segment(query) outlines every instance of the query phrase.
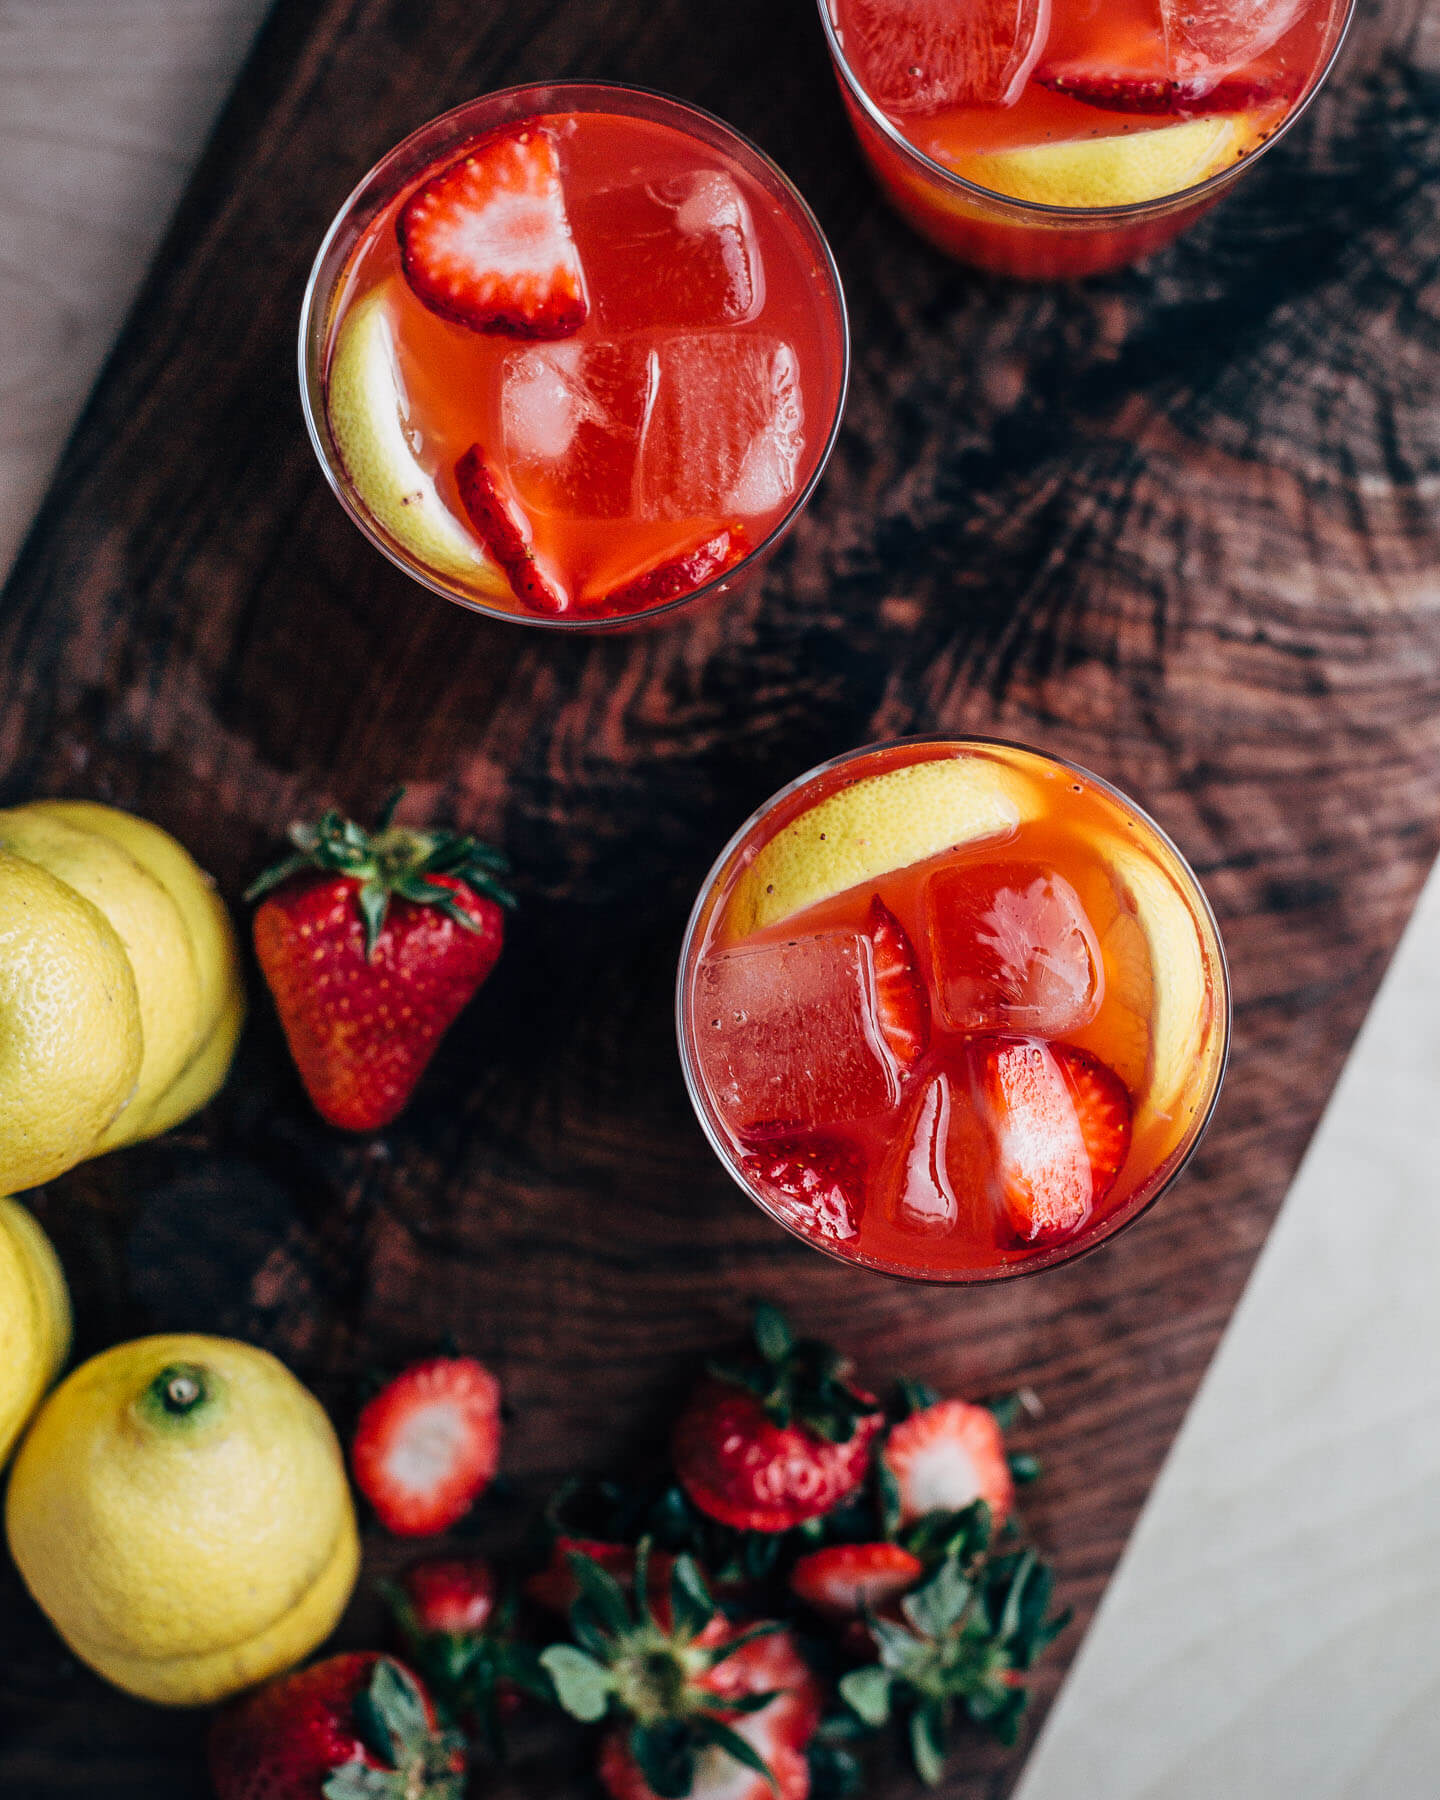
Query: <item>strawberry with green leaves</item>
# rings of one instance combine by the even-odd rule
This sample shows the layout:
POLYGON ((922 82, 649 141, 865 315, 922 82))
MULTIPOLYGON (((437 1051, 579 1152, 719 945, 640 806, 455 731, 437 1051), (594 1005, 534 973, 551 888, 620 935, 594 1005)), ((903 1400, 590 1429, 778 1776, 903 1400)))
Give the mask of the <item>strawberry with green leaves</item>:
POLYGON ((784 1532, 827 1513, 858 1489, 866 1477, 871 1444, 884 1421, 873 1396, 850 1383, 848 1363, 828 1345, 809 1339, 796 1340, 782 1313, 763 1303, 754 1312, 754 1354, 733 1363, 711 1362, 708 1376, 693 1393, 676 1426, 672 1447, 676 1478, 695 1507, 720 1523, 745 1531, 784 1532))
POLYGON ((867 1623, 879 1660, 843 1675, 839 1685, 842 1698, 864 1724, 878 1729, 894 1718, 904 1726, 917 1774, 931 1786, 942 1777, 952 1727, 959 1713, 992 1732, 1004 1744, 1014 1744, 1028 1699, 1022 1675, 1068 1622, 1069 1612, 1049 1615, 1054 1578, 1032 1549, 996 1555, 968 1554, 963 1549, 945 1557, 925 1583, 899 1599, 899 1619, 871 1618, 867 1623))
POLYGON ((490 974, 503 946, 504 910, 514 902, 499 880, 507 867, 503 856, 468 836, 395 825, 397 792, 370 833, 331 810, 316 823, 291 826, 292 853, 254 882, 246 898, 259 901, 252 926, 256 952, 300 1076, 317 1110, 329 1123, 353 1131, 376 1131, 393 1120, 406 1104, 447 1029, 490 974))
POLYGON ((414 1674, 393 1658, 359 1653, 336 1656, 274 1681, 222 1711, 212 1727, 208 1746, 211 1777, 217 1800, 383 1800, 464 1800, 467 1760, 462 1738, 441 1729, 432 1699, 414 1674))
POLYGON ((804 1750, 820 1719, 820 1688, 789 1633, 776 1623, 733 1625, 719 1612, 694 1558, 682 1554, 671 1567, 665 1608, 651 1605, 648 1539, 637 1547, 634 1579, 629 1591, 592 1559, 574 1552, 570 1559, 578 1593, 569 1618, 573 1642, 552 1645, 540 1656, 563 1708, 577 1719, 610 1725, 600 1751, 599 1776, 614 1800, 764 1800, 803 1800, 809 1786, 804 1750))
POLYGON ((408 1660, 429 1688, 444 1716, 463 1726, 471 1738, 482 1738, 495 1756, 505 1755, 501 1719, 516 1710, 524 1696, 553 1706, 555 1695, 534 1648, 516 1638, 514 1598, 500 1596, 494 1572, 487 1558, 475 1556, 435 1559, 410 1566, 395 1583, 383 1586, 408 1660))

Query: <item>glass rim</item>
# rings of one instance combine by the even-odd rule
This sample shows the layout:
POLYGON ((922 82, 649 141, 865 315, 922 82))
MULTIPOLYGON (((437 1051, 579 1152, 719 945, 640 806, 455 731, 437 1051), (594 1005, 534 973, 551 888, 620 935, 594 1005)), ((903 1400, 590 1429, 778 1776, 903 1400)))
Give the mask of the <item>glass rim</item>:
MULTIPOLYGON (((766 152, 725 120, 690 102, 638 84, 613 81, 563 80, 517 84, 479 95, 429 119, 409 133, 361 176, 336 212, 321 241, 307 277, 299 318, 298 369, 302 409, 309 441, 330 488, 354 524, 390 562, 427 591, 481 615, 507 623, 554 632, 613 634, 662 620, 734 585, 783 539, 808 504, 827 467, 841 432, 853 360, 849 316, 839 269, 827 237, 798 187, 766 152), (510 608, 452 587, 393 543, 358 501, 329 435, 323 396, 323 369, 334 291, 345 264, 324 279, 333 245, 367 194, 424 140, 479 108, 513 106, 526 96, 551 96, 553 104, 530 111, 563 110, 563 100, 580 95, 638 97, 702 122, 756 162, 778 187, 780 200, 816 250, 838 342, 839 366, 833 413, 815 464, 785 511, 744 557, 691 591, 634 613, 597 617, 547 615, 510 608)), ((576 107, 581 111, 601 111, 600 107, 576 107)))
POLYGON ((717 1158, 744 1195, 779 1226, 808 1247, 847 1266, 894 1279, 947 1288, 993 1286, 1071 1264, 1103 1246, 1142 1217, 1173 1186, 1194 1155, 1211 1124, 1227 1072, 1232 1040, 1233 998, 1227 956, 1215 912, 1191 864, 1163 827, 1142 807, 1109 780, 1073 760, 1019 741, 976 733, 929 732, 882 739, 822 761, 784 785, 754 810, 729 839, 703 878, 687 922, 678 962, 675 999, 675 1025, 682 1073, 693 1112, 717 1158), (1132 1210, 1112 1216, 1093 1236, 1072 1246, 1061 1243, 1018 1266, 939 1273, 922 1272, 848 1253, 833 1243, 811 1237, 784 1218, 740 1173, 734 1152, 716 1126, 690 1042, 688 1004, 693 950, 721 874, 752 832, 778 806, 811 782, 845 765, 891 749, 926 745, 1018 751, 1079 776, 1096 786, 1142 822, 1173 857, 1185 879, 1215 949, 1221 1031, 1213 1078, 1203 1114, 1152 1194, 1132 1210))
POLYGON ((1105 207, 1060 206, 1051 203, 1025 200, 973 182, 924 152, 908 138, 871 97, 846 57, 830 9, 830 0, 816 0, 832 63, 846 90, 894 150, 943 184, 1005 209, 1034 214, 1058 222, 1121 222, 1150 216, 1196 202, 1219 192, 1281 140, 1304 114, 1329 77, 1345 43, 1358 7, 1358 0, 1343 0, 1344 10, 1333 44, 1308 87, 1269 135, 1239 161, 1190 186, 1162 196, 1105 207))

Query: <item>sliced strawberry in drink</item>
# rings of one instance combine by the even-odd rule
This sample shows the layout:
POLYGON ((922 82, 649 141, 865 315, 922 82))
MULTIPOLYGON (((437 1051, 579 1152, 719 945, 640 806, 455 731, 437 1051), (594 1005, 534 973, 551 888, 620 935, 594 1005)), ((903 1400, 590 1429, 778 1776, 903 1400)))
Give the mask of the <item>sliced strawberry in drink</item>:
POLYGON ((929 1044, 930 1020, 928 999, 911 940, 894 914, 876 894, 872 900, 866 927, 872 946, 880 1031, 892 1053, 904 1068, 922 1057, 929 1044))
POLYGON ((899 115, 929 113, 960 104, 1013 104, 1044 47, 1050 24, 1051 0, 882 0, 853 0, 840 11, 845 50, 869 96, 886 112, 899 115))
POLYGON ((568 611, 571 603, 563 586, 541 565, 532 547, 530 524, 478 443, 474 445, 457 462, 455 473, 461 500, 469 519, 493 558, 504 571, 517 598, 535 612, 558 615, 568 611))
POLYGON ((547 129, 526 125, 499 129, 473 146, 466 155, 423 184, 406 203, 397 221, 403 273, 416 296, 435 313, 477 331, 550 339, 568 336, 583 324, 589 312, 583 272, 567 215, 557 144, 547 129))
POLYGON ((1175 75, 1160 62, 1142 61, 1121 66, 1104 59, 1078 58, 1043 66, 1034 77, 1038 84, 1087 104, 1117 112, 1188 117, 1247 111, 1271 103, 1296 99, 1303 83, 1299 72, 1289 68, 1256 66, 1241 73, 1214 77, 1203 75, 1175 75))
POLYGON ((695 592, 738 563, 750 552, 749 539, 742 525, 736 524, 720 528, 699 544, 671 556, 585 606, 587 612, 617 616, 636 613, 695 592))
POLYGON ((924 1563, 911 1552, 892 1542, 829 1545, 803 1556, 794 1564, 788 1581, 792 1591, 812 1609, 831 1619, 854 1618, 865 1612, 879 1612, 909 1590, 924 1574, 924 1563))
POLYGON ((785 1138, 752 1143, 741 1165, 748 1179, 762 1192, 785 1222, 807 1235, 844 1242, 857 1236, 864 1205, 865 1166, 858 1152, 839 1138, 818 1134, 807 1139, 785 1138))
POLYGON ((1072 1046, 1023 1039, 993 1043, 981 1052, 980 1084, 991 1114, 1000 1196, 1016 1234, 1027 1243, 1050 1243, 1070 1235, 1080 1228, 1109 1190, 1128 1154, 1132 1127, 1131 1097, 1119 1077, 1090 1055, 1072 1046))

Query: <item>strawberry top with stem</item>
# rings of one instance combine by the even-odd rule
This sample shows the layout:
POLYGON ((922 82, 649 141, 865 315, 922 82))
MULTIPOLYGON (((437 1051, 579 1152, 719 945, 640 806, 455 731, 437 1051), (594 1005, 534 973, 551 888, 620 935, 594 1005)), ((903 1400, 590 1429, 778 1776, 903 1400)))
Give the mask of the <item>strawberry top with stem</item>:
POLYGON ((369 832, 331 808, 316 822, 297 822, 288 829, 293 852, 261 875, 244 894, 247 902, 258 900, 298 876, 317 871, 350 878, 357 882, 356 901, 364 921, 367 959, 373 960, 393 896, 436 908, 467 931, 476 932, 481 926, 456 896, 455 881, 509 909, 516 901, 499 879, 508 872, 508 860, 501 853, 469 835, 395 825, 394 816, 404 794, 403 786, 391 792, 373 829, 369 832))
POLYGON ((714 1747, 769 1781, 771 1773, 757 1748, 732 1728, 730 1719, 761 1713, 781 1699, 781 1690, 748 1691, 743 1680, 726 1680, 721 1667, 757 1640, 783 1631, 775 1622, 733 1630, 720 1614, 696 1562, 689 1556, 678 1556, 669 1574, 669 1622, 663 1625, 650 1601, 650 1541, 637 1545, 635 1579, 629 1592, 593 1559, 574 1552, 569 1559, 579 1593, 569 1615, 573 1642, 552 1645, 540 1655, 563 1710, 588 1723, 612 1717, 628 1723, 626 1746, 652 1791, 664 1800, 676 1800, 690 1792, 700 1753, 714 1747))

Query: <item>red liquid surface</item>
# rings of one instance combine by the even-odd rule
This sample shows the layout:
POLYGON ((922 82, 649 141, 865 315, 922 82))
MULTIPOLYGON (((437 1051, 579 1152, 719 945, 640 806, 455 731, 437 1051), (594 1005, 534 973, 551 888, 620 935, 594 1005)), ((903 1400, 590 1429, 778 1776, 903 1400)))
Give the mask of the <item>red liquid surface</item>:
POLYGON ((843 378, 843 335, 827 269, 792 215, 738 160, 672 126, 618 113, 576 112, 523 120, 551 132, 559 148, 567 214, 584 271, 590 314, 577 332, 556 343, 475 331, 430 312, 405 282, 397 240, 396 219, 413 191, 466 152, 459 145, 400 191, 364 233, 337 288, 330 335, 330 357, 350 309, 381 288, 393 329, 409 442, 456 520, 466 520, 454 474, 457 461, 477 442, 508 484, 527 521, 535 552, 567 589, 577 619, 604 611, 607 595, 728 529, 753 550, 787 514, 813 474, 831 433, 843 378), (719 236, 703 228, 706 205, 724 222, 719 236), (744 454, 758 437, 764 441, 748 466, 744 454))
POLYGON ((687 1034, 706 1115, 742 1179, 788 1226, 834 1254, 892 1272, 948 1280, 989 1279, 1065 1260, 1135 1215, 1167 1183, 1204 1125, 1224 1061, 1225 1001, 1220 949, 1194 883, 1152 828, 1108 791, 1030 752, 975 746, 959 754, 997 759, 1020 773, 1033 798, 1017 827, 874 877, 754 931, 736 929, 736 896, 758 850, 809 808, 842 786, 922 759, 955 757, 955 747, 895 746, 827 772, 775 808, 722 870, 687 976, 687 1034), (1006 1201, 1006 1109, 986 1082, 986 1065, 1002 1049, 1070 1045, 1120 1079, 1130 1117, 1129 1147, 1112 1181, 1104 1171, 1082 1219, 1062 1231, 1026 1237, 1006 1201), (863 1043, 851 1016, 874 1001, 850 948, 873 932, 877 897, 906 933, 925 992, 929 1039, 913 1061, 896 1057, 872 1029, 863 1043), (1174 999, 1183 964, 1200 971, 1182 1067, 1157 1068, 1161 988, 1174 999), (777 1146, 838 1177, 849 1205, 795 1201, 770 1185, 777 1146), (793 993, 815 980, 828 996, 799 1043, 763 1038, 777 983, 793 993), (1173 966, 1164 966, 1141 924, 1154 910, 1146 869, 1170 896, 1170 919, 1184 921, 1185 941, 1170 937, 1173 966), (768 951, 802 959, 792 975, 747 953, 768 951), (732 1021, 747 1007, 752 1040, 737 1039, 732 1021), (745 987, 737 1004, 726 972, 738 969, 745 987), (757 1046, 773 1067, 750 1067, 757 1046), (1043 966, 1028 959, 1043 944, 1043 966))
MULTIPOLYGON (((1199 0, 1195 5, 1157 0, 828 0, 852 72, 874 104, 918 151, 968 181, 1009 194, 1005 176, 982 165, 986 154, 1159 130, 1196 117, 1233 119, 1214 160, 1188 170, 1180 190, 1235 167, 1268 139, 1315 83, 1334 45, 1344 12, 1339 0, 1199 0), (982 54, 950 54, 946 21, 989 22, 982 54), (1009 58, 987 48, 998 39, 1009 58)), ((1168 240, 1210 202, 1166 207, 1164 194, 1145 194, 1159 209, 1148 216, 1121 221, 1056 219, 985 204, 906 157, 846 94, 852 121, 883 185, 914 224, 952 252, 1003 272, 1033 277, 1080 274, 1126 262, 1168 240)))

